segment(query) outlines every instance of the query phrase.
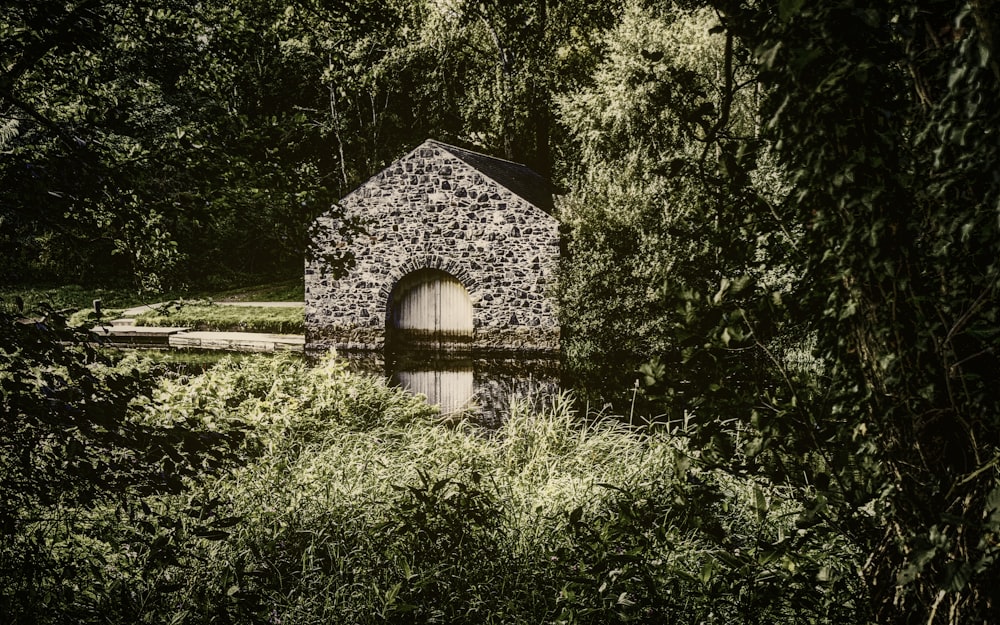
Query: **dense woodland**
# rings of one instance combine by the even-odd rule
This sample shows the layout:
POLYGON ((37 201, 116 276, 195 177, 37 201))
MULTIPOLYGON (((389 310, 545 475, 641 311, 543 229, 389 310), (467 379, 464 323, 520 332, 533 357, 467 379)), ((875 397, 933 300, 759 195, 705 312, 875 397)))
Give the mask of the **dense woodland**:
POLYGON ((1000 621, 1000 5, 985 0, 6 0, 0 13, 0 282, 126 282, 137 292, 301 271, 311 217, 428 136, 525 163, 549 176, 565 191, 556 204, 567 233, 559 294, 567 360, 581 373, 639 399, 658 422, 638 435, 606 425, 582 434, 529 431, 559 409, 514 422, 497 450, 453 430, 400 424, 428 419, 403 399, 344 380, 336 365, 282 376, 281 367, 237 365, 195 378, 203 399, 167 378, 155 382, 144 364, 110 362, 73 342, 54 319, 29 326, 5 309, 1 345, 0 619, 48 621, 990 623, 1000 621), (275 477, 351 472, 330 458, 389 443, 378 466, 436 448, 435 463, 411 475, 383 476, 399 488, 369 501, 355 492, 324 506, 275 477), (594 467, 627 449, 643 458, 596 480, 607 488, 570 489, 583 476, 560 464, 609 426, 622 447, 580 452, 594 467), (542 463, 568 491, 525 479, 542 463), (298 426, 283 407, 291 396, 310 419, 298 426), (524 451, 549 440, 552 457, 524 451), (273 484, 273 502, 253 484, 273 484))

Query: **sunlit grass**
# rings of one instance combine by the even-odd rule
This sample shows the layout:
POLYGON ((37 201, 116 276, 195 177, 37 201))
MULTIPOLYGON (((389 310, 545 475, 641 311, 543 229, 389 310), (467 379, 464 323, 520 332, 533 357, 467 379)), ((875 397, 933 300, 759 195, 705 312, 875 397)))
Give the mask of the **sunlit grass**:
MULTIPOLYGON (((204 492, 225 502, 230 513, 242 519, 197 576, 214 584, 234 561, 261 573, 252 587, 283 623, 340 622, 364 623, 398 619, 412 612, 427 621, 462 622, 554 622, 567 605, 596 607, 639 588, 631 577, 616 581, 614 572, 594 573, 621 550, 638 549, 628 562, 643 574, 661 576, 674 588, 691 588, 693 572, 711 571, 718 547, 698 536, 694 519, 719 519, 738 542, 783 525, 779 511, 754 511, 754 484, 732 479, 722 482, 687 466, 683 441, 659 431, 629 428, 616 418, 580 415, 568 394, 513 400, 508 417, 496 431, 483 431, 469 422, 444 423, 435 409, 378 378, 350 372, 344 362, 329 357, 312 366, 287 356, 227 358, 203 374, 166 379, 145 414, 152 423, 175 423, 195 416, 210 429, 247 428, 245 460, 228 475, 210 482, 204 492), (716 512, 686 500, 692 478, 726 492, 727 505, 716 512), (568 587, 593 593, 569 602, 568 587), (607 599, 600 585, 619 588, 607 599), (636 511, 623 518, 621 510, 636 511)), ((708 605, 683 597, 692 618, 708 605)), ((669 605, 673 598, 652 599, 669 605)))
POLYGON ((293 279, 256 285, 240 287, 203 293, 202 296, 218 301, 274 302, 297 302, 304 301, 304 280, 303 275, 293 279))
POLYGON ((136 325, 145 326, 163 326, 186 327, 201 331, 235 331, 289 334, 300 334, 304 332, 304 306, 283 307, 227 306, 208 303, 179 303, 165 306, 143 313, 135 318, 136 325))
POLYGON ((782 585, 783 576, 804 563, 829 575, 849 575, 855 553, 840 543, 795 544, 794 560, 761 550, 796 534, 791 515, 802 507, 774 486, 755 478, 716 473, 690 457, 685 441, 663 428, 632 428, 615 416, 582 414, 568 393, 514 397, 499 428, 486 430, 467 420, 444 420, 436 408, 375 376, 355 373, 332 354, 313 362, 291 355, 226 355, 212 364, 174 368, 131 350, 114 365, 100 365, 109 382, 122 371, 144 372, 155 385, 150 393, 125 397, 131 424, 151 432, 185 431, 197 434, 169 452, 160 465, 165 474, 215 440, 227 439, 227 465, 185 477, 190 490, 175 494, 153 494, 126 510, 115 503, 82 511, 90 534, 60 527, 37 527, 59 558, 90 563, 73 576, 73 583, 122 614, 143 614, 148 622, 393 623, 610 623, 796 622, 797 605, 782 585), (225 618, 201 620, 188 616, 217 613, 225 618))

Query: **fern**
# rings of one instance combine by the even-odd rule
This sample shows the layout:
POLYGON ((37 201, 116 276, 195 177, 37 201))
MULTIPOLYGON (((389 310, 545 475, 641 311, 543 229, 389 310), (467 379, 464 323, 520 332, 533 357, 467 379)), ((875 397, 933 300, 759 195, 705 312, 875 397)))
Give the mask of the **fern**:
POLYGON ((18 119, 12 117, 1 121, 0 122, 0 150, 2 150, 20 134, 19 128, 20 124, 18 119))

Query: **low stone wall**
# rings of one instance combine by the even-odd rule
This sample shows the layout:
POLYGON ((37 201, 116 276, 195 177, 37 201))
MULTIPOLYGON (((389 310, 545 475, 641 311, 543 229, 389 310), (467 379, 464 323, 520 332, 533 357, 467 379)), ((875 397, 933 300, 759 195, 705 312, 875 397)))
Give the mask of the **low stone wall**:
MULTIPOLYGON (((476 329, 472 341, 436 344, 432 347, 446 351, 457 351, 480 353, 502 353, 506 352, 518 354, 555 353, 559 351, 560 334, 558 328, 545 327, 529 328, 515 328, 476 329)), ((313 351, 326 351, 332 349, 339 351, 383 351, 386 347, 386 332, 384 328, 347 326, 328 326, 306 333, 306 349, 313 351)), ((404 342, 400 347, 423 348, 429 347, 418 343, 408 344, 404 342)))

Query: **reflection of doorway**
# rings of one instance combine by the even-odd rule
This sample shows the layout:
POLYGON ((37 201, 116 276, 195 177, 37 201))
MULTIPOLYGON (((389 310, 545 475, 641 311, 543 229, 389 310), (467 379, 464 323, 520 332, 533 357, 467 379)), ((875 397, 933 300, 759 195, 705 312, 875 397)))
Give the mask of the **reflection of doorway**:
POLYGON ((422 362, 411 360, 407 362, 399 362, 391 377, 391 382, 398 384, 412 393, 425 395, 429 404, 438 405, 443 415, 448 415, 469 408, 474 394, 474 375, 471 361, 426 360, 422 362))
POLYGON ((424 346, 471 342, 473 332, 473 307, 467 291, 458 279, 443 271, 435 269, 421 269, 406 275, 395 285, 390 296, 387 319, 387 333, 391 341, 424 346))

